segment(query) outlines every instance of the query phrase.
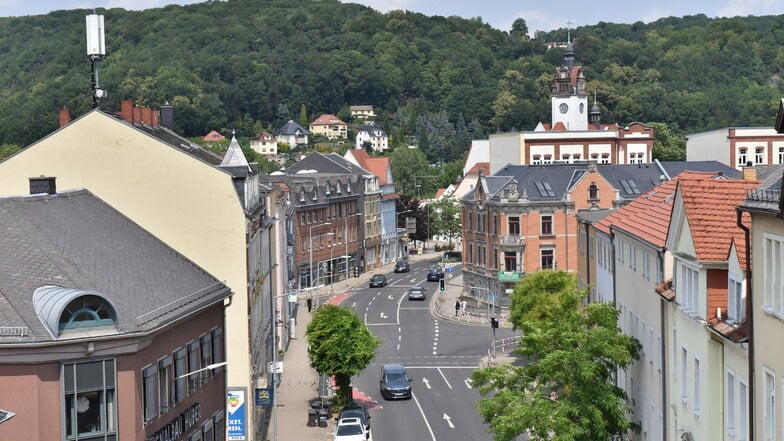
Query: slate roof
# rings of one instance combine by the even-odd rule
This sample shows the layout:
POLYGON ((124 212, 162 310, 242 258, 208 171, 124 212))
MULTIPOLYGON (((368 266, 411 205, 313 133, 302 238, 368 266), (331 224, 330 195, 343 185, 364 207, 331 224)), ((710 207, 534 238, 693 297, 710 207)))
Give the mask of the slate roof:
POLYGON ((777 165, 773 166, 757 166, 757 178, 763 180, 758 188, 748 191, 745 200, 739 205, 745 210, 773 215, 779 215, 780 211, 779 205, 781 201, 782 185, 782 181, 784 177, 784 165, 777 165))
POLYGON ((678 179, 711 179, 717 175, 713 172, 697 172, 685 171, 672 179, 656 186, 595 224, 595 228, 609 235, 611 228, 617 228, 631 235, 639 238, 660 249, 665 247, 677 185, 678 179))
MULTIPOLYGON (((758 186, 761 181, 751 180, 724 180, 683 178, 678 180, 678 191, 683 201, 684 212, 687 220, 698 259, 704 261, 727 261, 732 239, 737 244, 744 244, 743 232, 737 225, 737 218, 735 207, 744 200, 747 190, 758 186)), ((736 246, 740 259, 743 263, 742 246, 736 246)))
MULTIPOLYGON (((52 285, 64 288, 98 292, 116 308, 116 334, 124 336, 152 331, 202 308, 215 304, 230 295, 229 288, 192 262, 86 190, 75 190, 54 195, 41 195, 0 198, 0 287, 0 345, 48 342, 55 341, 35 311, 33 300, 34 291, 39 287, 52 285)), ((66 334, 59 339, 86 337, 82 331, 75 336, 66 334)))
POLYGON ((309 132, 301 126, 293 121, 294 120, 290 120, 280 128, 278 132, 278 136, 283 135, 308 135, 309 132))
POLYGON ((374 124, 364 124, 357 127, 357 133, 362 132, 367 132, 370 136, 377 137, 385 137, 387 136, 384 130, 380 127, 374 124))

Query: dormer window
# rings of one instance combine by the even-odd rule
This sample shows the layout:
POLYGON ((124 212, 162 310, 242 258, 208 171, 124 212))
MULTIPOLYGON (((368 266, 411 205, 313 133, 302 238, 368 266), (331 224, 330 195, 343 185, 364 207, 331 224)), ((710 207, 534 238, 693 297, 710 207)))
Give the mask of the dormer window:
POLYGON ((337 194, 341 194, 341 185, 339 181, 336 185, 336 192, 337 194))
POLYGON ((331 194, 330 185, 328 181, 325 185, 325 193, 326 195, 330 195, 331 194))
POLYGON ((347 193, 351 194, 349 193, 353 192, 351 191, 351 187, 350 184, 347 184, 347 191, 346 189, 347 193))
POLYGON ((305 202, 305 193, 304 188, 301 192, 300 197, 300 202, 305 202))
POLYGON ((66 307, 60 317, 58 325, 59 331, 70 329, 114 325, 115 321, 113 309, 105 300, 98 296, 92 295, 86 295, 72 300, 66 307))
POLYGON ((317 201, 318 199, 317 191, 314 187, 313 194, 313 201, 317 201))

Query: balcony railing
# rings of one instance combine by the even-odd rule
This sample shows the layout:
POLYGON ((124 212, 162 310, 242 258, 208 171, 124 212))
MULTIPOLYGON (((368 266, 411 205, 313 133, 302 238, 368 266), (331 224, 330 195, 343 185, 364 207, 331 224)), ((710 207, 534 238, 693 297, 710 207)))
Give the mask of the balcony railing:
POLYGON ((519 235, 497 235, 497 244, 507 246, 520 246, 524 245, 524 237, 519 235))

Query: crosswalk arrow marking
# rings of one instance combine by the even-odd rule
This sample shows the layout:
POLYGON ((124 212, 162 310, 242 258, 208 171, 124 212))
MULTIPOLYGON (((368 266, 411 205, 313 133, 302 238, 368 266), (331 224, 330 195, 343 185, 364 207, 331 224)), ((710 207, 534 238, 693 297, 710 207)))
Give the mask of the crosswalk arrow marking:
POLYGON ((422 380, 423 381, 428 389, 431 389, 431 384, 430 386, 429 380, 427 380, 424 376, 422 380))
POLYGON ((452 422, 450 417, 445 413, 443 415, 443 419, 446 420, 450 428, 454 429, 455 427, 452 422))

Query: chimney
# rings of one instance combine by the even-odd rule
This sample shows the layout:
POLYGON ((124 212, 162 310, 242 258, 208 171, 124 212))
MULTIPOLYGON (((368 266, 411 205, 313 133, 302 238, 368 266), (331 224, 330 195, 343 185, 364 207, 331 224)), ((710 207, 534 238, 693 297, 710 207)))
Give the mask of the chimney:
POLYGON ((168 101, 160 108, 161 116, 161 125, 171 130, 173 127, 174 110, 173 106, 168 103, 168 101))
POLYGON ((159 111, 153 109, 152 112, 152 118, 151 125, 154 127, 158 127, 159 125, 159 111))
POLYGON ((141 114, 141 108, 138 106, 134 106, 133 109, 133 114, 131 122, 134 123, 138 123, 142 121, 141 114))
POLYGON ((62 107, 59 111, 59 127, 63 127, 71 122, 71 117, 69 108, 65 107, 62 107))
POLYGON ((141 122, 146 125, 152 125, 152 108, 148 107, 142 107, 141 110, 141 122))
POLYGON ((133 104, 132 100, 126 100, 121 100, 121 115, 122 119, 128 122, 133 122, 133 104))
POLYGON ((742 167, 742 178, 745 180, 756 180, 757 178, 756 168, 752 166, 746 166, 742 167))

